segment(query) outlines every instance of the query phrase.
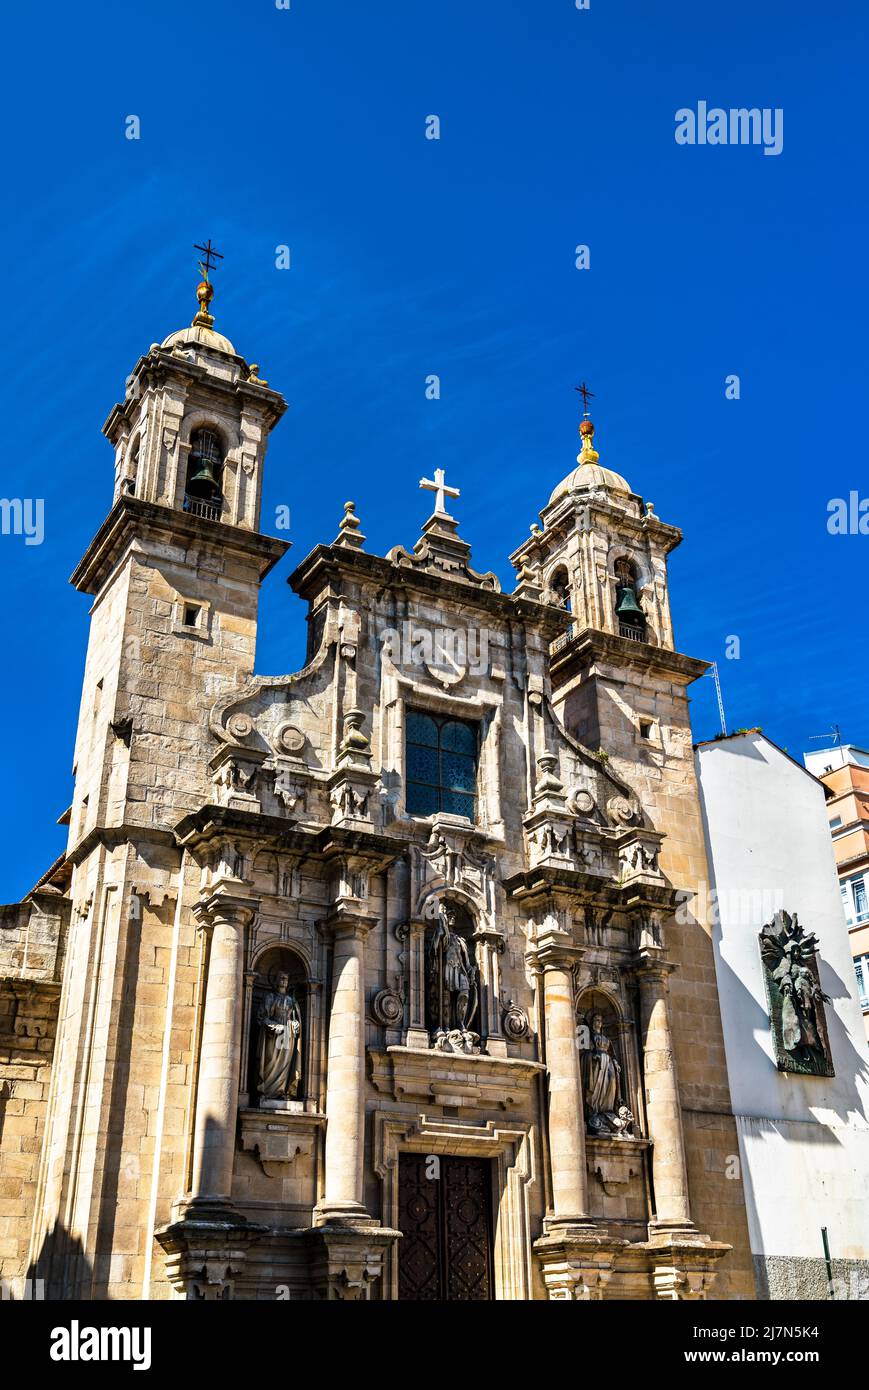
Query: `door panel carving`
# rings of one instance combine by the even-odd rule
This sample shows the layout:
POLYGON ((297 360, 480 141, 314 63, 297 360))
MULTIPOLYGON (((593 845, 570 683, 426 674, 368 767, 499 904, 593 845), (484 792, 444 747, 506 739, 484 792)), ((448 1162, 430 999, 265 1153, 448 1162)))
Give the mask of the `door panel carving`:
POLYGON ((399 1224, 404 1236, 398 1247, 400 1301, 484 1301, 494 1298, 492 1250, 491 1190, 491 1164, 486 1160, 471 1158, 440 1158, 440 1177, 426 1176, 431 1161, 427 1155, 403 1154, 399 1163, 399 1224))

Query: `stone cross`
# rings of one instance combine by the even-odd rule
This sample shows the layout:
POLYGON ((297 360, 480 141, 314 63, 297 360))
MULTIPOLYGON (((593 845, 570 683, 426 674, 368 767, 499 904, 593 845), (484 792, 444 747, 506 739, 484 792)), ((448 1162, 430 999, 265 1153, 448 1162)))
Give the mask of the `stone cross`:
POLYGON ((425 478, 420 480, 419 487, 436 493, 435 515, 448 515, 445 503, 445 496, 455 498, 460 496, 460 490, 445 484, 445 469, 434 469, 434 482, 425 478))

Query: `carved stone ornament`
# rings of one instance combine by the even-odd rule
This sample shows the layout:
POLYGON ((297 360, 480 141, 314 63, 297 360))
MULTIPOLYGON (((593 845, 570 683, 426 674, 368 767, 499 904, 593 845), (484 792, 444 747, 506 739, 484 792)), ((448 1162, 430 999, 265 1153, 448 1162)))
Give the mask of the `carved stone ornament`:
POLYGON ((238 712, 230 716, 226 726, 229 733, 235 740, 242 741, 249 737, 253 730, 253 722, 250 716, 242 712, 238 712))
POLYGON ((287 769, 280 769, 275 771, 273 788, 276 799, 290 812, 302 813, 305 809, 307 788, 298 782, 287 769))
POLYGON ((509 1041, 517 1042, 526 1040, 530 1034, 530 1025, 526 1011, 510 999, 504 1011, 502 1023, 503 1031, 509 1041))
POLYGON ((609 799, 607 806, 608 819, 614 824, 623 825, 637 824, 639 817, 638 809, 624 796, 617 795, 609 799))
POLYGON ((567 807, 570 812, 575 815, 588 816, 593 812, 595 805, 594 798, 590 792, 583 788, 574 788, 568 793, 567 807))
POLYGON ((805 931, 794 914, 778 911, 772 921, 763 927, 759 937, 770 1016, 770 1023, 776 1062, 778 1070, 808 1075, 834 1076, 834 1070, 824 1007, 830 998, 821 988, 817 956, 818 938, 814 933, 805 931))
POLYGON ((387 1027, 399 1027, 403 1018, 403 1001, 401 995, 397 990, 386 988, 381 990, 374 996, 371 1006, 372 1014, 378 1024, 387 1027))
POLYGON ((306 737, 303 731, 290 722, 285 722, 278 727, 274 735, 274 745, 277 752, 298 756, 306 745, 306 737))

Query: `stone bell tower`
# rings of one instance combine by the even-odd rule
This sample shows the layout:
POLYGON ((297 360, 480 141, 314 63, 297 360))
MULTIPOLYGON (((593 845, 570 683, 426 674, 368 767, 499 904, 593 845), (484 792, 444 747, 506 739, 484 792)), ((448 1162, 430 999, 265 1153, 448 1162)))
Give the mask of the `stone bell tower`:
MULTIPOLYGON (((673 1050, 692 1208, 678 1196, 683 1180, 676 1182, 671 1209, 677 1221, 690 1221, 734 1246, 733 1276, 750 1288, 751 1270, 736 1268, 747 1247, 741 1183, 721 1181, 738 1147, 730 1100, 715 979, 708 896, 709 880, 694 763, 687 687, 707 670, 707 663, 676 651, 668 592, 667 558, 682 540, 681 530, 661 520, 621 474, 603 466, 594 444, 595 428, 587 409, 589 393, 579 387, 587 407, 579 427, 581 446, 576 468, 556 486, 529 538, 511 555, 523 591, 569 609, 572 625, 551 645, 550 662, 553 707, 568 732, 636 790, 653 829, 663 834, 659 864, 668 884, 686 903, 664 926, 665 953, 639 982, 651 1000, 646 1022, 660 1032, 662 1058, 673 1050)), ((659 1087, 647 1083, 646 1105, 654 1105, 659 1087)))
POLYGON ((91 830, 128 821, 170 825, 202 798, 189 754, 206 731, 208 701, 253 672, 259 584, 289 546, 259 532, 263 465, 269 434, 286 409, 286 403, 212 326, 210 266, 205 266, 197 291, 198 311, 189 327, 174 332, 140 358, 129 377, 124 401, 114 406, 103 428, 115 451, 114 505, 71 578, 76 589, 95 595, 75 756, 76 785, 70 831, 70 850, 91 830))
MULTIPOLYGON (((254 669, 259 584, 289 546, 260 532, 262 473, 269 436, 287 404, 214 328, 209 241, 192 323, 151 346, 129 374, 124 400, 113 408, 103 429, 115 452, 113 505, 71 578, 75 588, 94 597, 74 761, 75 786, 66 859, 71 875, 72 916, 54 1068, 31 1244, 31 1268, 46 1280, 49 1296, 113 1297, 148 1285, 151 1252, 141 1233, 164 1193, 157 1190, 156 1157, 183 1124, 182 1078, 191 1060, 165 1040, 193 1019, 195 941, 178 946, 178 899, 185 859, 172 831, 182 816, 210 797, 209 714, 216 698, 247 680, 254 669)), ((181 1150, 165 1164, 160 1180, 173 1192, 184 1187, 186 1158, 181 1150)))

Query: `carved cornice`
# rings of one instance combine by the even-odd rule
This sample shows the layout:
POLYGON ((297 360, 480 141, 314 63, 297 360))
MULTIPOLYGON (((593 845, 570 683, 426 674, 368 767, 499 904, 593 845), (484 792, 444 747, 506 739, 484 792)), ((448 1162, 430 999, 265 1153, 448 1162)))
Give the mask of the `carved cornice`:
POLYGON ((212 521, 154 502, 147 501, 125 493, 119 497, 88 547, 69 581, 81 592, 97 594, 126 547, 138 535, 152 536, 156 540, 167 532, 188 544, 215 545, 226 551, 240 553, 258 562, 259 577, 263 579, 289 548, 288 542, 221 521, 212 521))
POLYGON ((409 839, 384 836, 375 832, 338 826, 327 826, 315 831, 300 829, 281 817, 211 804, 207 804, 182 818, 174 828, 174 838, 177 845, 196 850, 228 835, 241 841, 286 852, 296 851, 306 855, 321 855, 327 859, 352 853, 366 858, 370 872, 380 872, 402 854, 410 843, 409 839))
POLYGON ((344 576, 352 576, 356 583, 368 578, 380 587, 395 586, 403 590, 421 592, 491 614, 496 620, 525 622, 550 642, 569 624, 569 615, 548 605, 516 597, 433 572, 395 563, 389 559, 342 547, 318 545, 288 578, 289 585, 302 598, 312 600, 332 581, 341 587, 344 576))
POLYGON ((594 629, 588 628, 573 636, 551 659, 551 670, 554 687, 561 686, 576 667, 586 667, 597 661, 623 668, 630 666, 665 677, 669 681, 686 686, 704 674, 711 663, 657 646, 638 642, 594 629))
MULTIPOLYGON (((446 1105, 459 1103, 472 1109, 506 1109, 525 1102, 538 1074, 545 1070, 544 1064, 530 1060, 478 1054, 461 1054, 395 1045, 382 1050, 368 1048, 369 1074, 374 1089, 395 1099, 446 1105)), ((407 1125, 407 1118, 395 1117, 397 1121, 407 1125)))

